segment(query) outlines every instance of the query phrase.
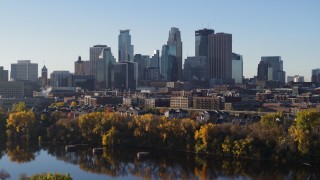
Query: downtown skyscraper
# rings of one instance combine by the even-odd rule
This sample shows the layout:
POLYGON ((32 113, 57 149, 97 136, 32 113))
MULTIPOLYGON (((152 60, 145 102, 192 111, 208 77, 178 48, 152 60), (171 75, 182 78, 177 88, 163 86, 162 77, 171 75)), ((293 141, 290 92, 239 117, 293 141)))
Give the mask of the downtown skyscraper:
POLYGON ((231 34, 223 33, 215 33, 217 34, 213 34, 209 35, 208 44, 208 52, 209 74, 209 78, 221 83, 227 83, 232 81, 232 36, 231 34))
POLYGON ((263 56, 265 57, 261 57, 261 60, 258 66, 258 70, 257 77, 259 81, 277 81, 281 84, 285 84, 285 71, 283 71, 283 62, 281 58, 281 56, 263 56))
POLYGON ((195 56, 203 56, 208 57, 208 39, 209 35, 214 34, 214 30, 210 29, 203 29, 195 31, 195 56))
POLYGON ((176 81, 181 80, 183 79, 182 72, 182 47, 181 34, 178 28, 172 27, 169 32, 169 37, 167 43, 167 44, 162 47, 161 66, 161 74, 169 81, 176 81))
POLYGON ((118 37, 118 62, 133 62, 134 58, 134 47, 135 46, 131 45, 131 39, 130 30, 120 30, 120 33, 118 37))

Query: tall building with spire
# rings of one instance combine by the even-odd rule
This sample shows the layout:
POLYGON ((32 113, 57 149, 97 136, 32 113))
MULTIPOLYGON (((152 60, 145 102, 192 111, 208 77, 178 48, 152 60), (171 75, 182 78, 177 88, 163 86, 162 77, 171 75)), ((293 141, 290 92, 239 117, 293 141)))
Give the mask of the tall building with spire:
POLYGON ((48 70, 45 65, 44 65, 41 71, 41 77, 42 83, 42 87, 44 87, 44 88, 48 86, 48 70))
POLYGON ((129 62, 127 61, 133 62, 134 58, 134 47, 131 43, 131 39, 130 30, 120 30, 120 33, 118 37, 118 62, 129 62))
POLYGON ((178 28, 172 27, 169 32, 169 37, 167 42, 168 52, 167 62, 165 62, 167 67, 167 80, 170 81, 176 81, 181 80, 183 79, 182 68, 182 47, 181 34, 178 28))

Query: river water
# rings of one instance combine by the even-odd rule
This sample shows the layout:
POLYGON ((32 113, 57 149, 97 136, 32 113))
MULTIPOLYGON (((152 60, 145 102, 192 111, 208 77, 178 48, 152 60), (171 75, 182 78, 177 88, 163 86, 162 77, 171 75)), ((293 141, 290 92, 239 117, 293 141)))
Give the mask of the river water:
POLYGON ((201 179, 237 179, 241 180, 252 179, 254 180, 259 179, 273 180, 282 179, 320 179, 320 167, 316 165, 311 166, 299 163, 281 164, 269 161, 249 160, 235 160, 225 158, 201 157, 188 153, 143 149, 126 148, 114 149, 104 149, 102 154, 94 155, 92 152, 92 147, 80 144, 74 152, 65 152, 64 145, 42 144, 33 144, 13 143, 7 142, 0 144, 0 170, 4 170, 10 174, 10 179, 17 180, 25 175, 30 176, 34 174, 51 172, 68 173, 76 180, 85 180, 90 179, 94 180, 105 179, 201 179), (148 155, 138 159, 136 154, 141 151, 149 151, 148 155))

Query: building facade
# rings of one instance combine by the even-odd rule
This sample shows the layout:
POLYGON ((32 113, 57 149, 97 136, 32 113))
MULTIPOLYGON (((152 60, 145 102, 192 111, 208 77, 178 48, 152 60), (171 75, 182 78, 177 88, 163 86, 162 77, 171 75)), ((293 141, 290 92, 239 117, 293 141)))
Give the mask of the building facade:
POLYGON ((90 75, 93 75, 96 79, 97 75, 97 64, 99 59, 100 59, 102 52, 105 48, 109 48, 108 47, 107 45, 95 45, 92 47, 90 47, 90 75))
POLYGON ((285 71, 283 71, 283 62, 281 58, 281 56, 263 56, 265 57, 261 57, 261 60, 258 66, 258 72, 257 76, 258 80, 263 81, 277 81, 281 84, 285 84, 285 71))
POLYGON ((1 82, 0 80, 0 96, 3 98, 24 98, 25 96, 25 91, 24 82, 15 82, 11 81, 7 82, 1 82))
POLYGON ((75 62, 74 67, 75 68, 74 71, 74 75, 90 75, 90 63, 92 62, 88 61, 83 61, 81 58, 81 56, 79 56, 77 61, 75 62))
POLYGON ((208 36, 212 34, 214 34, 214 30, 204 28, 206 29, 203 29, 195 31, 195 56, 203 56, 208 57, 208 36))
POLYGON ((243 80, 243 59, 242 55, 236 54, 237 53, 232 53, 232 79, 234 80, 235 84, 242 84, 243 80))
POLYGON ((311 81, 314 82, 320 82, 320 70, 318 67, 317 69, 313 69, 312 72, 311 81))
POLYGON ((135 61, 138 65, 138 80, 141 81, 145 80, 145 71, 148 67, 149 61, 150 61, 150 57, 147 55, 135 54, 134 59, 134 63, 135 61))
POLYGON ((138 64, 134 62, 123 62, 121 63, 116 63, 113 65, 112 72, 111 76, 112 86, 114 89, 125 90, 131 90, 131 91, 135 90, 137 86, 138 76, 138 64))
POLYGON ((187 108, 191 107, 192 102, 192 98, 190 97, 171 97, 170 100, 170 108, 189 109, 187 108))
POLYGON ((68 71, 53 71, 50 75, 50 83, 51 87, 68 87, 68 81, 70 75, 71 77, 71 73, 68 71))
POLYGON ((230 82, 232 79, 232 36, 231 34, 223 33, 216 33, 218 34, 213 34, 209 35, 208 52, 209 74, 209 78, 221 81, 220 80, 225 83, 226 82, 230 82))
POLYGON ((6 81, 4 82, 8 81, 8 70, 4 70, 4 67, 0 66, 0 81, 6 81))
POLYGON ((193 97, 193 108, 196 109, 202 109, 219 110, 223 109, 223 104, 222 106, 221 98, 219 97, 193 97))
POLYGON ((118 57, 118 62, 122 62, 131 61, 131 63, 134 59, 134 48, 132 44, 131 43, 131 39, 130 30, 120 30, 120 33, 118 37, 118 52, 119 50, 118 57))
POLYGON ((79 87, 84 90, 87 91, 87 90, 92 91, 94 91, 95 84, 95 80, 94 76, 90 75, 70 75, 68 79, 68 87, 79 87))
POLYGON ((29 60, 17 60, 19 61, 15 64, 11 64, 11 71, 10 76, 12 81, 37 81, 38 79, 38 64, 36 63, 31 63, 31 61, 29 60))
POLYGON ((111 48, 109 47, 105 48, 104 48, 101 53, 98 60, 97 59, 96 78, 96 89, 102 89, 111 88, 111 70, 116 61, 111 51, 111 48))
POLYGON ((294 75, 296 76, 287 76, 287 83, 292 82, 304 82, 304 76, 294 75))
POLYGON ((169 32, 169 37, 167 43, 168 49, 167 66, 167 80, 170 81, 176 81, 181 80, 183 79, 182 68, 182 47, 181 34, 178 28, 172 27, 169 32))
POLYGON ((209 68, 208 61, 207 57, 203 56, 196 56, 194 57, 187 57, 187 59, 185 59, 184 66, 184 81, 198 80, 202 80, 202 81, 210 79, 209 78, 209 68))
POLYGON ((154 53, 150 58, 150 62, 149 67, 154 67, 159 68, 160 66, 160 54, 159 50, 155 50, 154 53))

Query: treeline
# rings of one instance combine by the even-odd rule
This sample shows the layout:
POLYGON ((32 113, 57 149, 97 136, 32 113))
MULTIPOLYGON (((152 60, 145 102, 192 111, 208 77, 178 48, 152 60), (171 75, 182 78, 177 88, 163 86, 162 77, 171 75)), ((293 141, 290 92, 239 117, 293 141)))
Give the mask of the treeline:
POLYGON ((315 110, 308 110, 299 112, 295 120, 286 119, 282 113, 271 113, 262 117, 261 121, 244 126, 237 125, 229 123, 223 124, 217 124, 207 123, 201 124, 189 118, 179 119, 167 119, 166 117, 149 114, 138 116, 121 116, 120 114, 106 110, 105 112, 93 112, 76 117, 71 113, 67 114, 59 111, 53 112, 49 115, 43 114, 37 117, 32 112, 22 108, 16 108, 20 111, 12 111, 6 121, 6 133, 8 138, 23 138, 32 140, 36 140, 71 143, 83 143, 98 144, 106 146, 144 147, 161 148, 186 151, 223 156, 281 160, 299 160, 320 161, 320 112, 315 110))

